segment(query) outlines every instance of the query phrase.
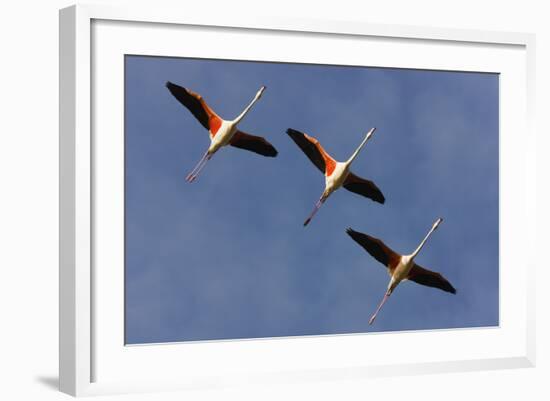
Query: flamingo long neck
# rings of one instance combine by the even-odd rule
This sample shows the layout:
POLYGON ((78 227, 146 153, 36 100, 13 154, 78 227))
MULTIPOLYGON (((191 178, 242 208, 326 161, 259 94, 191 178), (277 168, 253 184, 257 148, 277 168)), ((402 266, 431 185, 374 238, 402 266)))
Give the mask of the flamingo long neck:
POLYGON ((250 110, 253 106, 259 99, 259 96, 256 96, 250 103, 242 112, 240 115, 235 118, 234 123, 237 124, 241 121, 250 110))
POLYGON ((436 228, 436 226, 432 227, 425 237, 416 249, 411 255, 411 259, 414 259, 423 247, 427 241, 430 236, 436 228))
POLYGON ((358 155, 362 149, 363 147, 370 138, 374 132, 376 128, 372 128, 367 134, 364 139, 355 151, 351 156, 346 162, 346 165, 349 166, 358 155))

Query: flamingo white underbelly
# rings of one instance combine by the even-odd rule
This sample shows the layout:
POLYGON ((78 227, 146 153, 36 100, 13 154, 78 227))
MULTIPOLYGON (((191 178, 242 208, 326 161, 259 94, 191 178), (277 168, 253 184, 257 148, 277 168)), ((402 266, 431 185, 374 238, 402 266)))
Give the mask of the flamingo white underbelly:
POLYGON ((219 129, 215 135, 210 134, 211 138, 211 144, 209 150, 212 153, 216 152, 220 148, 229 144, 237 129, 236 125, 229 121, 223 120, 221 125, 219 129))
POLYGON ((337 162, 332 174, 325 177, 326 190, 331 192, 341 187, 345 181, 349 173, 349 171, 345 163, 337 162))

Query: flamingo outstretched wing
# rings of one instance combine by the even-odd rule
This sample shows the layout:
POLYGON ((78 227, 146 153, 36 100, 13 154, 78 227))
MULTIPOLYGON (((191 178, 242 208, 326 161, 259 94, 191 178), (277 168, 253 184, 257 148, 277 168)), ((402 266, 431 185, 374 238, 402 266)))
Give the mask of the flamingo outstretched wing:
POLYGON ((286 132, 319 170, 329 176, 333 172, 337 162, 325 151, 316 138, 310 136, 299 131, 289 128, 286 132))
POLYGON ((366 197, 374 201, 384 204, 385 200, 384 196, 378 187, 371 181, 361 178, 350 172, 347 177, 343 185, 343 187, 350 191, 366 197))
POLYGON ((419 284, 440 289, 449 293, 456 294, 456 290, 447 279, 437 272, 431 271, 420 266, 415 263, 415 264, 410 271, 407 279, 415 282, 419 284))
POLYGON ((264 156, 271 157, 275 157, 278 153, 274 146, 265 139, 265 138, 248 134, 241 131, 237 131, 233 136, 230 141, 230 145, 238 148, 248 150, 259 154, 264 156))
POLYGON ((202 96, 192 91, 168 81, 166 86, 172 95, 193 114, 203 127, 213 133, 215 133, 221 124, 221 119, 208 105, 205 101, 202 96))
POLYGON ((391 272, 398 264, 401 258, 401 256, 390 248, 379 239, 360 232, 355 231, 349 227, 346 231, 349 236, 369 253, 373 257, 379 262, 386 266, 391 272))

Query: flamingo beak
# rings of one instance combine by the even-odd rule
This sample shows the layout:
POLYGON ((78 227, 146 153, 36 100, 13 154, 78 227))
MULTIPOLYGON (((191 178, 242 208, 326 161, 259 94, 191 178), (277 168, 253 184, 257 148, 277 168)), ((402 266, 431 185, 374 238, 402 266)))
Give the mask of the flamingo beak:
POLYGON ((258 92, 257 95, 258 100, 260 98, 261 98, 262 95, 266 88, 266 86, 261 86, 261 87, 258 92))
POLYGON ((376 127, 374 127, 368 132, 367 137, 369 140, 370 138, 374 133, 376 131, 376 127))

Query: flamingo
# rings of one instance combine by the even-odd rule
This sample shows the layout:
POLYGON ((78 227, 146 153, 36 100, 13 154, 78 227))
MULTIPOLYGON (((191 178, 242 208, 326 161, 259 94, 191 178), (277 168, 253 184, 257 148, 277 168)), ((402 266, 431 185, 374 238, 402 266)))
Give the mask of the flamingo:
POLYGON ((349 236, 360 245, 373 257, 378 261, 387 267, 390 279, 386 292, 381 302, 375 312, 369 320, 369 324, 372 324, 381 308, 400 282, 407 280, 413 281, 419 284, 440 289, 449 293, 456 294, 456 290, 447 279, 443 277, 440 273, 431 271, 420 266, 413 261, 423 247, 430 236, 438 227, 442 221, 442 218, 437 219, 428 233, 413 253, 406 255, 401 255, 392 250, 380 240, 363 233, 355 231, 349 227, 346 231, 349 236))
POLYGON ((332 158, 323 148, 317 139, 299 131, 289 128, 287 133, 319 170, 325 174, 325 189, 310 215, 303 223, 306 227, 322 205, 333 192, 343 186, 345 189, 371 199, 382 204, 386 201, 383 194, 373 182, 357 176, 350 171, 350 166, 368 140, 369 140, 376 128, 372 128, 366 135, 362 142, 347 161, 343 162, 339 162, 332 158))
POLYGON ((166 86, 172 95, 195 116, 202 126, 208 130, 211 142, 209 147, 194 169, 190 172, 186 179, 189 182, 193 182, 196 178, 206 163, 221 147, 229 145, 242 149, 248 150, 269 157, 275 157, 278 153, 276 149, 265 139, 261 137, 248 134, 237 129, 237 126, 240 122, 251 109, 254 104, 260 99, 266 87, 262 86, 248 106, 233 120, 223 120, 210 108, 201 95, 168 81, 166 86))

